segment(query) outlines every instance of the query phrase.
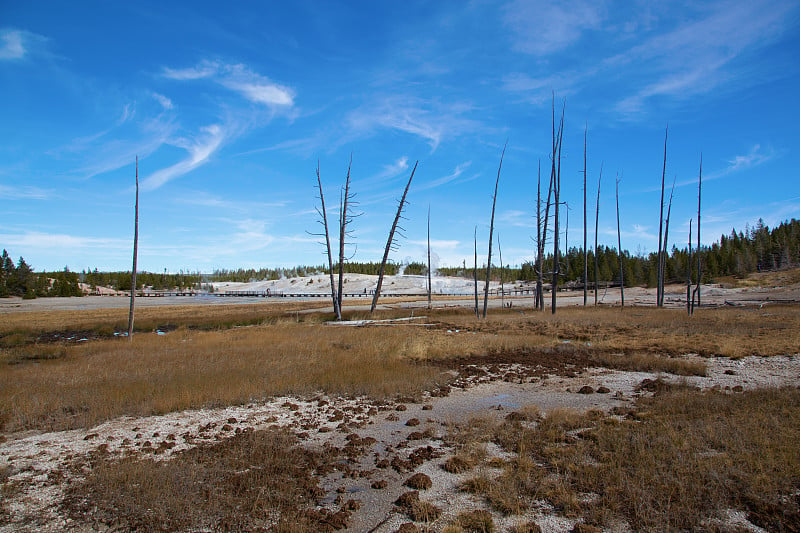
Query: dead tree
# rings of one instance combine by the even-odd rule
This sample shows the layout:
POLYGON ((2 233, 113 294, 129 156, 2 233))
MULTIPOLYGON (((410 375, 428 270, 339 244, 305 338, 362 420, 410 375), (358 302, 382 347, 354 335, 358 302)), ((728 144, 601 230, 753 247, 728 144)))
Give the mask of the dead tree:
POLYGON ((688 246, 687 269, 686 298, 686 304, 687 314, 691 317, 692 311, 691 298, 692 276, 692 219, 690 219, 688 246))
POLYGON ((587 153, 587 146, 588 124, 585 125, 584 148, 584 159, 583 182, 583 219, 584 229, 583 254, 584 258, 583 281, 583 305, 587 306, 588 284, 588 260, 587 237, 587 153))
POLYGON ((473 271, 474 285, 474 309, 476 317, 480 318, 479 311, 478 291, 477 262, 477 225, 474 229, 474 267, 473 271))
POLYGON ((697 261, 697 282, 696 287, 692 296, 692 311, 694 307, 695 293, 696 295, 698 308, 701 303, 700 293, 701 295, 701 281, 702 277, 701 262, 701 250, 700 231, 701 201, 702 179, 702 155, 701 153, 698 187, 698 212, 697 216, 698 220, 697 225, 697 247, 696 251, 697 261))
POLYGON ((619 201, 619 191, 618 187, 621 179, 617 178, 615 187, 616 205, 617 224, 618 242, 618 253, 619 257, 620 279, 621 307, 624 307, 624 262, 621 244, 620 218, 619 201))
POLYGON ((603 167, 603 163, 601 162, 600 172, 598 180, 598 184, 596 204, 595 236, 594 257, 594 305, 598 305, 599 265, 598 229, 599 223, 599 205, 601 185, 603 167))
MULTIPOLYGON (((337 320, 342 320, 341 311, 339 304, 334 276, 334 270, 332 258, 329 229, 328 225, 326 208, 320 175, 319 164, 319 160, 316 171, 319 198, 321 203, 321 209, 315 208, 320 218, 319 223, 323 226, 327 259, 328 263, 328 268, 330 280, 331 294, 334 312, 337 320)), ((314 235, 322 236, 322 234, 316 234, 314 235)))
POLYGON ((504 293, 503 270, 503 266, 502 253, 501 246, 500 235, 498 232, 498 251, 500 263, 500 282, 501 304, 502 309, 505 307, 504 302, 504 293))
POLYGON ((541 281, 538 288, 540 295, 539 302, 540 310, 544 310, 543 286, 544 272, 544 253, 546 245, 546 240, 549 218, 549 213, 552 203, 551 198, 553 190, 555 175, 551 170, 551 176, 548 188, 548 193, 543 221, 542 236, 539 249, 539 265, 538 276, 541 281))
POLYGON ((506 141, 502 152, 497 174, 493 198, 493 203, 490 224, 487 265, 486 270, 486 282, 484 290, 484 294, 483 311, 482 315, 485 320, 487 313, 491 268, 492 244, 494 221, 497 195, 502 164, 508 141, 506 141))
POLYGON ((402 210, 406 203, 406 198, 418 164, 417 160, 410 176, 398 205, 398 207, 387 241, 382 261, 379 270, 378 279, 371 306, 370 313, 374 312, 379 298, 386 265, 388 258, 389 252, 395 248, 395 235, 398 229, 401 233, 404 228, 397 226, 402 214, 402 210))
POLYGON ((663 307, 663 280, 662 257, 663 252, 662 248, 663 226, 664 222, 663 215, 664 197, 665 177, 667 154, 667 147, 668 125, 665 131, 664 152, 661 187, 660 216, 658 250, 657 289, 657 307, 663 307))
POLYGON ((558 133, 555 132, 555 108, 553 99, 553 165, 552 169, 555 213, 554 214, 554 237, 553 270, 551 294, 551 313, 556 314, 559 270, 559 218, 561 154, 561 149, 563 136, 565 103, 563 104, 558 133))
POLYGON ((341 313, 342 305, 344 274, 345 250, 345 242, 346 238, 349 234, 347 228, 354 218, 347 213, 354 196, 350 191, 350 177, 352 162, 352 153, 348 167, 345 186, 343 192, 343 196, 340 197, 339 241, 339 257, 338 274, 339 274, 337 295, 338 307, 341 313))
POLYGON ((663 251, 661 258, 660 270, 662 274, 661 293, 661 305, 663 308, 664 298, 664 279, 666 275, 666 264, 668 253, 668 235, 671 212, 671 207, 674 191, 675 181, 674 179, 671 191, 668 206, 667 216, 665 223, 663 247, 663 251))
POLYGON ((138 235, 138 213, 139 193, 138 170, 138 156, 136 157, 135 178, 135 216, 134 233, 133 250, 130 299, 128 330, 127 334, 129 341, 132 340, 134 324, 134 315, 137 269, 138 235))
POLYGON ((535 308, 539 309, 542 297, 542 269, 541 265, 542 257, 541 249, 542 235, 541 199, 541 161, 539 160, 537 176, 537 236, 536 240, 537 246, 535 266, 537 276, 535 296, 535 308))
POLYGON ((428 280, 427 286, 427 290, 428 308, 430 309, 432 306, 432 301, 431 297, 432 289, 431 275, 432 277, 431 264, 431 258, 430 235, 430 204, 428 209, 427 224, 427 264, 428 262, 427 275, 428 280))

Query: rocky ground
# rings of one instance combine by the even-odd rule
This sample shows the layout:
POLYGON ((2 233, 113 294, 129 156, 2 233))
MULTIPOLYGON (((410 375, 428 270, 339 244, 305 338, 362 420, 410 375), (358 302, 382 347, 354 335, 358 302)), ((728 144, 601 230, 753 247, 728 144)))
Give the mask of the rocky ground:
MULTIPOLYGON (((172 454, 200 444, 220 441, 238 433, 275 426, 290 428, 309 449, 337 449, 346 460, 322 477, 322 506, 335 510, 347 505, 348 512, 339 516, 347 531, 395 532, 411 519, 401 505, 396 505, 398 497, 415 487, 420 497, 442 510, 442 516, 427 526, 437 531, 463 510, 488 509, 484 501, 457 488, 468 474, 447 473, 441 466, 453 452, 445 440, 449 426, 476 416, 503 417, 532 404, 545 413, 557 408, 609 410, 628 405, 638 396, 652 394, 647 384, 659 377, 667 381, 684 382, 702 388, 718 388, 732 393, 758 387, 796 385, 800 370, 800 355, 763 358, 751 357, 735 360, 723 358, 703 359, 709 364, 706 377, 682 377, 559 364, 545 359, 520 361, 464 361, 447 370, 456 374, 452 387, 430 391, 418 399, 404 398, 380 403, 362 398, 339 398, 320 395, 306 398, 279 397, 260 403, 139 418, 122 417, 88 429, 57 432, 28 432, 4 435, 0 444, 0 466, 7 468, 9 484, 14 487, 3 504, 9 515, 0 517, 0 532, 109 529, 102 525, 78 523, 63 515, 59 508, 67 487, 87 470, 90 458, 102 454, 109 459, 131 455, 168 460, 172 454)), ((523 516, 506 517, 492 513, 499 531, 532 520, 546 532, 571 531, 575 523, 544 503, 523 516)), ((726 519, 746 530, 760 531, 733 511, 726 519)), ((505 453, 490 446, 487 452, 501 456, 505 453)))

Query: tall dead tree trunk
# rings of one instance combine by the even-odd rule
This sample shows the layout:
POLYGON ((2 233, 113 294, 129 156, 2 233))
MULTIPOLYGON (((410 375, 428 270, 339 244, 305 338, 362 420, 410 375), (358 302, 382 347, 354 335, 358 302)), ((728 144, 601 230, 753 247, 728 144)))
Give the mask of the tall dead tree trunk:
POLYGON ((565 212, 565 232, 564 247, 567 252, 564 256, 564 262, 565 270, 568 276, 569 270, 569 243, 568 238, 569 220, 569 216, 570 208, 568 202, 564 202, 565 212))
POLYGON ((665 131, 664 152, 661 186, 660 216, 658 249, 658 255, 657 259, 658 263, 657 274, 657 307, 663 307, 663 280, 662 257, 663 252, 662 248, 663 226, 664 222, 663 215, 664 197, 665 177, 667 154, 667 148, 668 126, 665 131))
MULTIPOLYGON (((550 215, 549 214, 552 203, 552 196, 555 177, 555 173, 551 171, 551 176, 548 188, 548 194, 545 209, 545 213, 543 221, 543 227, 541 244, 539 252, 540 262, 539 260, 540 268, 540 278, 544 280, 544 255, 546 244, 546 239, 550 215)), ((540 310, 544 311, 543 283, 542 285, 541 289, 540 310)))
POLYGON ((697 261, 697 284, 692 297, 692 310, 694 307, 695 293, 696 295, 698 308, 701 305, 701 282, 702 278, 701 261, 701 239, 700 230, 701 218, 700 220, 701 212, 701 201, 702 179, 702 155, 701 153, 698 187, 698 198, 697 247, 696 251, 697 261))
POLYGON ((473 271, 474 285, 474 309, 476 317, 480 318, 479 311, 478 289, 477 262, 477 225, 474 229, 474 267, 473 271))
POLYGON ((498 191, 499 181, 504 155, 508 141, 506 141, 502 152, 497 174, 496 182, 494 190, 492 211, 491 215, 490 224, 487 265, 486 270, 486 282, 484 290, 484 294, 483 311, 482 315, 485 320, 487 313, 489 288, 490 283, 492 247, 493 231, 497 193, 498 191))
POLYGON ((537 245, 535 265, 537 278, 536 282, 535 303, 535 308, 539 309, 542 296, 543 283, 542 274, 542 255, 541 251, 542 233, 541 200, 541 161, 539 161, 537 176, 537 237, 536 241, 537 245))
POLYGON ((690 317, 692 313, 691 298, 692 276, 692 219, 690 219, 688 246, 687 269, 686 299, 686 307, 687 313, 690 317))
POLYGON ((624 260, 621 245, 620 217, 619 202, 619 191, 618 186, 621 180, 620 178, 617 178, 615 187, 616 205, 618 244, 618 250, 620 274, 621 307, 624 307, 624 260))
POLYGON ((432 305, 432 283, 431 279, 432 275, 431 264, 431 257, 430 234, 430 204, 428 209, 427 224, 427 282, 427 292, 428 308, 431 309, 432 305))
POLYGON ((594 303, 595 307, 598 303, 599 268, 599 253, 598 240, 599 218, 599 205, 601 185, 603 166, 602 161, 599 176, 596 203, 595 237, 594 256, 594 303))
POLYGON ((132 263, 131 286, 129 314, 128 327, 127 335, 129 340, 132 340, 134 325, 134 313, 136 288, 137 266, 138 240, 138 218, 139 208, 138 210, 139 196, 138 167, 138 156, 136 157, 135 178, 135 219, 134 230, 133 253, 132 263))
POLYGON ((320 222, 323 226, 324 232, 326 251, 330 281, 332 299, 334 312, 337 320, 342 320, 341 311, 339 304, 335 282, 329 230, 327 219, 327 215, 320 175, 319 162, 316 171, 317 183, 321 205, 321 209, 316 209, 320 217, 320 222))
POLYGON ((668 206, 667 215, 665 223, 663 247, 663 252, 661 256, 661 262, 660 269, 662 273, 661 296, 661 305, 663 308, 665 293, 664 286, 664 282, 666 275, 666 264, 668 257, 668 235, 671 212, 671 207, 674 191, 675 181, 674 179, 671 191, 668 206))
POLYGON ((560 272, 559 239, 560 180, 561 160, 561 147, 563 136, 565 102, 562 108, 561 117, 557 135, 555 133, 555 122, 554 99, 553 102, 553 126, 554 130, 553 145, 553 158, 554 200, 555 211, 554 216, 554 237, 553 270, 551 296, 551 313, 556 314, 558 284, 560 272))
POLYGON ((395 234, 398 229, 402 230, 398 225, 402 212, 404 206, 405 206, 407 194, 414 176, 418 164, 417 160, 413 169, 400 200, 396 214, 390 231, 379 271, 377 283, 370 310, 370 313, 374 312, 379 298, 386 265, 388 258, 389 252, 393 249, 395 240, 395 234))
POLYGON ((584 148, 584 159, 583 182, 583 233, 584 237, 583 244, 583 261, 584 265, 583 272, 583 305, 587 306, 588 286, 588 259, 587 236, 587 146, 588 124, 585 125, 584 148))
POLYGON ((351 219, 348 214, 348 207, 352 197, 349 190, 350 182, 350 177, 352 162, 352 154, 348 166, 345 186, 343 195, 340 201, 339 263, 338 267, 339 273, 337 297, 340 313, 342 308, 344 275, 345 249, 345 241, 347 234, 347 227, 351 219))
POLYGON ((503 272, 504 274, 503 268, 502 251, 501 246, 500 235, 498 232, 498 250, 500 265, 500 282, 501 304, 502 309, 505 307, 504 300, 504 291, 503 272))

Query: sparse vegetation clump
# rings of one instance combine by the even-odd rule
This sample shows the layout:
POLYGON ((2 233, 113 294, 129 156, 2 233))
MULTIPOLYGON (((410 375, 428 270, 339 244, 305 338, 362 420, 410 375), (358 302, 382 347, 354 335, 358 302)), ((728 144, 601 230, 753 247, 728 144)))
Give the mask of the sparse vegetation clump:
POLYGON ((295 438, 284 431, 264 430, 241 433, 217 444, 201 446, 179 453, 168 461, 128 459, 110 462, 97 458, 86 480, 69 489, 63 508, 70 515, 84 522, 89 517, 103 524, 115 524, 123 530, 138 531, 174 531, 197 530, 248 531, 279 525, 278 530, 286 530, 286 523, 294 523, 307 531, 320 530, 322 526, 312 513, 304 512, 316 505, 316 498, 323 494, 312 472, 325 459, 298 446, 295 438))
POLYGON ((689 530, 710 528, 724 509, 744 510, 751 522, 772 532, 800 527, 800 504, 795 497, 800 486, 800 459, 794 447, 800 435, 800 391, 795 389, 765 390, 733 395, 716 392, 703 392, 679 387, 640 401, 630 418, 622 421, 600 412, 555 411, 531 428, 512 419, 496 425, 491 439, 517 455, 497 478, 482 473, 464 483, 463 490, 483 495, 494 509, 507 514, 520 514, 536 500, 546 500, 564 515, 582 518, 591 524, 604 524, 622 517, 637 531, 689 530))

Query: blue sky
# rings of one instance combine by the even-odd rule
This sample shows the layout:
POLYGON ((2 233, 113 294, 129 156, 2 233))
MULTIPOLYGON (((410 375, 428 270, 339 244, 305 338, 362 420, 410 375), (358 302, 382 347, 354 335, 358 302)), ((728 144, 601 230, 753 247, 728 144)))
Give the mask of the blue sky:
POLYGON ((309 232, 317 231, 315 171, 318 162, 329 205, 336 205, 352 153, 352 184, 362 215, 353 222, 355 260, 379 262, 398 197, 416 160, 420 162, 410 191, 403 239, 392 260, 424 260, 426 215, 430 205, 433 249, 439 264, 454 266, 472 258, 473 232, 477 225, 480 254, 485 257, 493 187, 503 143, 509 140, 498 192, 496 225, 505 264, 518 264, 533 257, 537 163, 541 159, 544 185, 549 178, 552 92, 566 108, 562 161, 562 199, 569 204, 569 246, 582 244, 583 126, 588 125, 589 217, 592 225, 601 164, 599 241, 615 247, 614 182, 619 174, 623 248, 640 254, 656 249, 664 130, 669 123, 667 182, 676 181, 669 241, 685 247, 690 217, 696 217, 696 186, 701 151, 703 159, 703 241, 709 243, 762 217, 769 226, 800 215, 799 151, 800 4, 792 0, 683 2, 618 1, 326 2, 182 2, 46 2, 33 0, 0 4, 0 246, 40 269, 129 270, 133 222, 135 156, 140 157, 140 268, 152 271, 323 264, 323 248, 309 232))

